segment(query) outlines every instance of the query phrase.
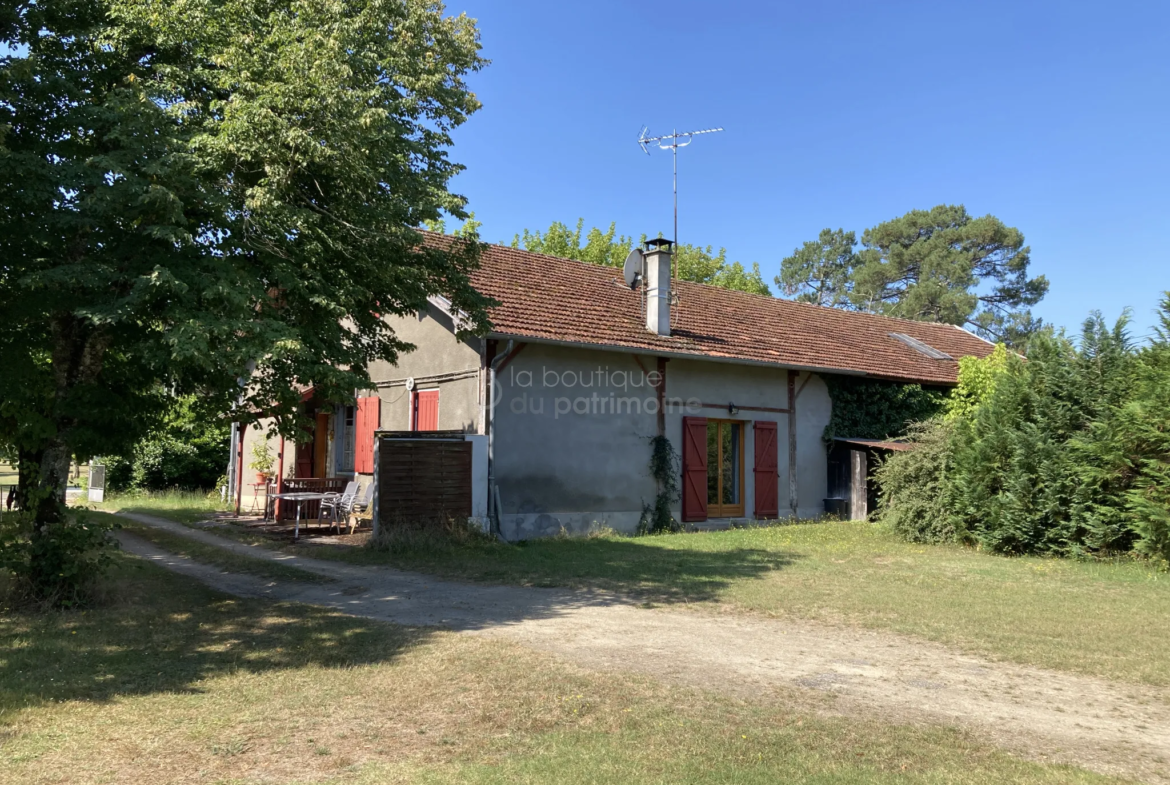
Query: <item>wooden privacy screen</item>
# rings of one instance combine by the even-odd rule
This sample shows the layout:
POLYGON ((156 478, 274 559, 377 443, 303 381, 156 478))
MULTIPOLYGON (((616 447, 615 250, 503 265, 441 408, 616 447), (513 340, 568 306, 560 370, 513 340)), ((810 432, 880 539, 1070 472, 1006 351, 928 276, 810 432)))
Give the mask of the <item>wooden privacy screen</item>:
POLYGON ((378 504, 380 525, 393 525, 397 522, 414 521, 432 521, 446 517, 467 518, 472 515, 472 443, 462 440, 420 439, 404 439, 381 437, 378 461, 378 504))

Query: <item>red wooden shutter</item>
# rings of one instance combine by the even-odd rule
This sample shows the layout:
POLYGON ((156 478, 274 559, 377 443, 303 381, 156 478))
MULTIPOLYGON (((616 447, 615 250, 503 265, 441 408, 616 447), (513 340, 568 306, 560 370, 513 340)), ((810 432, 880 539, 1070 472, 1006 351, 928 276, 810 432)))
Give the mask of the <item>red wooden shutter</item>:
POLYGON ((707 463, 707 417, 683 417, 683 445, 682 456, 683 462, 682 517, 684 522, 703 521, 707 519, 708 470, 707 463))
POLYGON ((355 427, 354 470, 358 473, 373 473, 373 456, 374 434, 380 423, 380 398, 376 396, 358 398, 355 420, 355 427))
POLYGON ((439 390, 417 391, 415 395, 414 418, 414 431, 433 431, 438 430, 438 418, 439 390))
POLYGON ((755 518, 777 518, 779 512, 778 487, 779 489, 777 423, 773 421, 756 421, 754 425, 754 466, 755 518))

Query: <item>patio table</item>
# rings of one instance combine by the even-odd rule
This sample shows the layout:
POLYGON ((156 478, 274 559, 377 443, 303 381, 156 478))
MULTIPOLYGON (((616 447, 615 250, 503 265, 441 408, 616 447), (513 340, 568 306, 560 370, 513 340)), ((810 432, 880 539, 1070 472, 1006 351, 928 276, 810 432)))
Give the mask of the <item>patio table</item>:
MULTIPOLYGON (((299 538, 299 525, 301 514, 301 504, 305 501, 319 501, 324 499, 330 494, 315 492, 287 492, 271 494, 273 499, 280 499, 296 502, 296 516, 294 528, 294 541, 299 538)), ((318 516, 318 522, 320 525, 320 513, 318 516)))

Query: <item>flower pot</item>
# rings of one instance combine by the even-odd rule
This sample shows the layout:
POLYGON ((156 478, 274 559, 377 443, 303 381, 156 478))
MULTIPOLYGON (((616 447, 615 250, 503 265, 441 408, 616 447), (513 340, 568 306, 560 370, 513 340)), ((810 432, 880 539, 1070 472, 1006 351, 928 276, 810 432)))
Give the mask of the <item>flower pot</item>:
POLYGON ((268 479, 267 473, 257 472, 256 475, 256 480, 257 484, 266 483, 268 479))

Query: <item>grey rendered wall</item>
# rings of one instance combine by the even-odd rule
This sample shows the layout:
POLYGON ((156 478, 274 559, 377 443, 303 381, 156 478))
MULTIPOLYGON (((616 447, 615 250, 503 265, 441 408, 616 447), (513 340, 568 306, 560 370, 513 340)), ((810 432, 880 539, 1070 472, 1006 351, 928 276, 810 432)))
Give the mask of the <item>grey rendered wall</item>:
MULTIPOLYGON (((753 516, 755 499, 754 476, 754 432, 750 423, 757 420, 776 421, 779 450, 779 508, 782 517, 790 514, 788 428, 787 413, 753 411, 742 408, 735 416, 728 413, 727 405, 732 402, 738 407, 788 408, 787 393, 788 370, 784 369, 684 360, 671 360, 666 365, 666 398, 716 405, 689 412, 669 408, 666 418, 667 435, 679 449, 682 442, 682 418, 688 413, 709 418, 745 421, 745 512, 748 518, 753 516)), ((815 517, 822 512, 827 479, 827 454, 821 437, 831 411, 827 388, 818 376, 803 372, 796 381, 798 395, 796 406, 798 499, 798 517, 815 517)), ((675 513, 681 516, 681 503, 675 513)))
POLYGON ((428 310, 420 316, 390 317, 388 321, 400 338, 415 345, 416 350, 401 355, 397 363, 375 362, 368 369, 381 399, 381 428, 388 430, 408 430, 410 426, 410 397, 403 382, 409 377, 415 379, 418 390, 439 389, 439 429, 478 433, 481 425, 479 421, 481 389, 480 372, 481 352, 479 339, 457 339, 449 317, 429 305, 428 310), (448 378, 462 374, 462 378, 448 378))
MULTIPOLYGON (((507 367, 497 382, 500 400, 495 411, 495 476, 501 492, 503 534, 511 540, 550 535, 564 529, 574 534, 604 525, 628 533, 635 529, 644 503, 652 502, 656 489, 648 471, 649 439, 657 433, 656 398, 633 354, 529 344, 507 367), (633 398, 640 402, 641 413, 634 412, 633 398)), ((750 421, 764 419, 778 422, 781 515, 789 515, 788 414, 740 410, 736 416, 728 414, 727 405, 787 408, 787 370, 686 360, 667 362, 665 433, 681 452, 683 416, 692 415, 745 421, 745 510, 749 518, 754 512, 753 435, 750 421)), ((827 479, 827 456, 821 437, 831 410, 826 387, 818 377, 804 373, 798 378, 797 423, 798 516, 815 517, 822 512, 827 479)), ((656 370, 655 357, 639 356, 646 371, 656 370)), ((681 517, 681 503, 674 512, 681 517)))
MULTIPOLYGON (((520 539, 552 535, 564 529, 574 534, 605 526, 632 533, 645 503, 651 503, 657 490, 648 471, 649 439, 656 435, 656 414, 642 412, 645 399, 655 397, 633 355, 528 344, 498 377, 494 432, 495 475, 502 502, 501 529, 507 539, 520 539)), ((647 356, 642 361, 653 371, 655 359, 647 356)))
MULTIPOLYGON (((266 418, 243 429, 243 483, 241 491, 241 510, 247 511, 253 508, 257 489, 253 487, 256 482, 255 470, 250 467, 254 459, 252 451, 255 445, 260 442, 267 442, 273 458, 273 473, 275 474, 280 466, 281 460, 280 453, 282 442, 279 436, 269 437, 267 431, 273 422, 266 418)), ((286 441, 283 467, 285 478, 292 477, 295 471, 295 444, 286 441)), ((263 489, 258 494, 263 498, 263 489)))

